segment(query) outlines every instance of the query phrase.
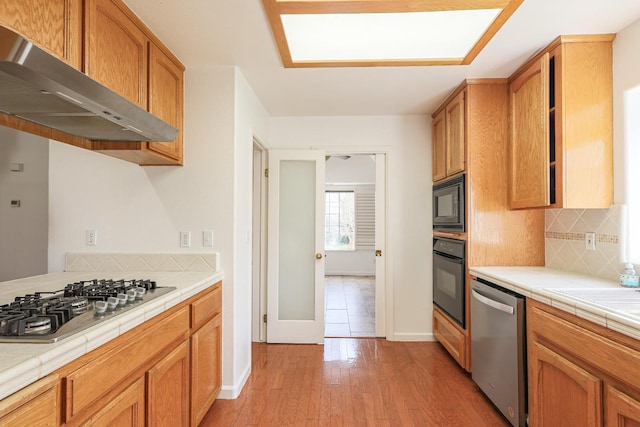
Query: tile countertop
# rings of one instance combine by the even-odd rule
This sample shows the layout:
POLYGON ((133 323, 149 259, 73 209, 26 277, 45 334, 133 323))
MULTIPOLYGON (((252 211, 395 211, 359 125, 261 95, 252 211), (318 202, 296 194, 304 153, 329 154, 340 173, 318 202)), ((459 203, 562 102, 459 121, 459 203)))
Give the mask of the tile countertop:
POLYGON ((82 280, 110 278, 117 279, 146 279, 155 280, 160 287, 176 287, 176 290, 159 297, 134 309, 54 343, 0 343, 0 400, 54 371, 168 309, 200 292, 223 279, 223 272, 155 272, 145 271, 139 273, 133 272, 111 273, 87 272, 70 272, 54 273, 0 283, 0 305, 9 302, 17 295, 23 295, 31 292, 63 289, 66 284, 82 280))
POLYGON ((547 304, 633 338, 640 340, 640 292, 636 289, 620 287, 617 282, 544 267, 511 267, 494 266, 490 267, 470 267, 470 274, 499 285, 533 299, 547 304))

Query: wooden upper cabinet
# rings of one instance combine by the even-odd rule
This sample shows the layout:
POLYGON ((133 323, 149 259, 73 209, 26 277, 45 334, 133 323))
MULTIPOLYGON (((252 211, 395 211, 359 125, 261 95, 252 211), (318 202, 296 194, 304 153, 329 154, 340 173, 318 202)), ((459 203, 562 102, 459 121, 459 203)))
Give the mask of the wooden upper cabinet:
POLYGON ((545 206, 550 204, 549 163, 549 76, 548 72, 549 56, 547 52, 540 60, 536 61, 517 78, 512 81, 509 86, 510 100, 511 150, 510 155, 511 163, 510 192, 511 208, 524 208, 545 206))
POLYGON ((148 38, 143 31, 130 17, 126 12, 121 2, 112 0, 87 0, 85 8, 85 68, 84 72, 94 79, 143 108, 147 109, 148 38))
POLYGON ((441 110, 433 119, 432 128, 432 164, 433 180, 434 182, 442 179, 446 177, 446 139, 445 116, 445 111, 441 110))
POLYGON ((88 0, 85 9, 85 73, 179 130, 178 136, 171 142, 125 142, 91 141, 91 149, 111 156, 143 165, 183 165, 183 156, 184 66, 171 54, 151 32, 127 7, 121 0, 88 0))
POLYGON ((82 69, 82 0, 31 0, 27 1, 0 1, 0 24, 17 32, 77 69, 82 69))
POLYGON ((561 36, 524 65, 510 77, 510 130, 511 158, 510 195, 512 209, 541 207, 564 208, 608 208, 613 200, 613 98, 612 45, 614 35, 561 36))
POLYGON ((151 42, 149 54, 149 103, 148 108, 151 113, 178 129, 179 133, 174 142, 167 143, 159 142, 151 142, 148 146, 149 150, 154 151, 176 160, 177 163, 182 164, 183 156, 183 103, 184 70, 181 64, 177 64, 160 49, 151 42))
POLYGON ((449 176, 465 170, 465 104, 464 102, 465 92, 461 91, 445 108, 446 114, 447 156, 446 155, 447 168, 447 175, 449 176))
POLYGON ((433 168, 432 173, 434 182, 456 174, 465 170, 465 144, 466 140, 465 125, 466 116, 465 111, 465 90, 460 90, 455 92, 455 96, 451 97, 445 102, 444 106, 438 109, 433 115, 432 129, 433 159, 433 168))

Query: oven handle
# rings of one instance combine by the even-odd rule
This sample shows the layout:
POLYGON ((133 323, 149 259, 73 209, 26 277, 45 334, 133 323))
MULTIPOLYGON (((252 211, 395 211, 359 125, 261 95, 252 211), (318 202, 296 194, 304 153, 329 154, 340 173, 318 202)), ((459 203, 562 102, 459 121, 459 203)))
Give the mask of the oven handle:
POLYGON ((515 310, 514 311, 514 307, 507 305, 486 297, 477 292, 474 288, 471 291, 473 297, 482 303, 509 314, 513 315, 515 310))

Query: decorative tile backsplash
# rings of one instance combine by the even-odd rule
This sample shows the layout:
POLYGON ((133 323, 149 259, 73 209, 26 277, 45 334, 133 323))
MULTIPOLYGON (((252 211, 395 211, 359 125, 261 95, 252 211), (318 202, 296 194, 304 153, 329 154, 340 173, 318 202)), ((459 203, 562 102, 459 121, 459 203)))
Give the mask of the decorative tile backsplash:
POLYGON ((620 260, 620 238, 621 208, 618 204, 608 209, 549 209, 545 211, 545 263, 548 267, 585 274, 611 280, 617 281, 623 265, 620 260), (587 250, 585 246, 585 232, 596 232, 596 250, 587 250))
POLYGON ((108 253, 67 253, 65 271, 72 272, 130 272, 153 271, 176 272, 204 272, 209 271, 216 272, 220 270, 219 253, 182 253, 130 254, 108 253))

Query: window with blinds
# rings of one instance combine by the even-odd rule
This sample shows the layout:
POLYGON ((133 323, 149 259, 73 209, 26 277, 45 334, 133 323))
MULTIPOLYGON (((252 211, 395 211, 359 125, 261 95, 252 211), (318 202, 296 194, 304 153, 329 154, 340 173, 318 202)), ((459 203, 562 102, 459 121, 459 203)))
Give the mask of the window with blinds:
POLYGON ((373 250, 375 245, 375 190, 369 186, 365 187, 353 186, 333 186, 325 192, 325 250, 373 250))

